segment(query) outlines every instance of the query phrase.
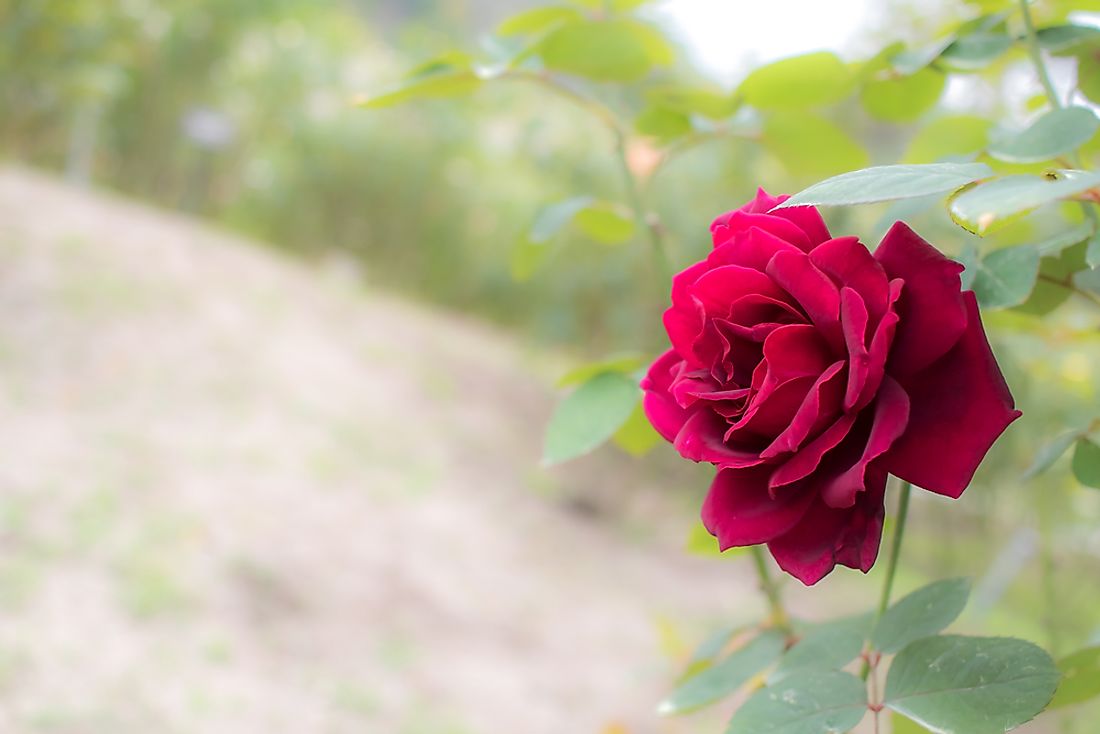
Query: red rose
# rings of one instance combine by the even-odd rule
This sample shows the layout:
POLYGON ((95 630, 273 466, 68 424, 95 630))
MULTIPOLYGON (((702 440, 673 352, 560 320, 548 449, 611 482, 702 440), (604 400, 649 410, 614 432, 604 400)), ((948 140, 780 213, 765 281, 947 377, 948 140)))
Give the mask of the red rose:
POLYGON ((961 495, 990 446, 1019 414, 988 344, 973 293, 960 290, 961 265, 945 257, 901 222, 894 225, 873 255, 854 237, 833 238, 814 207, 773 208, 788 197, 773 198, 761 190, 751 203, 716 219, 711 228, 715 247, 706 260, 692 265, 672 279, 672 304, 663 318, 673 348, 655 360, 643 382, 645 411, 654 428, 687 459, 715 464, 719 469, 702 509, 703 522, 723 548, 766 543, 781 568, 807 584, 817 583, 838 563, 867 572, 878 556, 888 473, 953 499, 961 495))

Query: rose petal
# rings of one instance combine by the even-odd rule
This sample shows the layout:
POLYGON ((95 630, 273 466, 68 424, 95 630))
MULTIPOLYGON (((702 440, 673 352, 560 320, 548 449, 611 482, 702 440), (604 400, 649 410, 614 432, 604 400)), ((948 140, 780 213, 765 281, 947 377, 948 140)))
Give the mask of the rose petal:
POLYGON ((813 585, 826 576, 839 563, 866 572, 873 566, 881 539, 882 520, 884 515, 883 499, 887 474, 881 471, 868 472, 869 487, 867 492, 861 494, 856 505, 845 509, 829 508, 818 497, 806 511, 799 523, 786 533, 769 542, 768 547, 779 566, 806 585, 813 585))
POLYGON ((820 270, 834 279, 838 286, 852 288, 862 299, 869 315, 869 324, 876 325, 886 311, 889 293, 888 279, 882 266, 862 243, 855 237, 842 237, 826 241, 812 251, 809 256, 812 263, 820 270))
POLYGON ((876 459, 886 453, 906 428, 910 407, 909 396, 891 377, 885 377, 876 399, 871 426, 860 457, 848 466, 835 468, 820 490, 821 499, 832 508, 847 508, 855 504, 857 495, 866 489, 868 466, 876 459))
POLYGON ((886 370, 897 377, 915 374, 940 358, 956 344, 967 328, 967 314, 962 298, 959 274, 964 266, 947 258, 902 222, 896 222, 884 237, 874 255, 890 277, 904 279, 904 286, 897 307, 900 319, 886 370))
POLYGON ((645 394, 643 398, 643 409, 648 419, 658 433, 668 441, 672 442, 680 431, 690 414, 679 405, 669 392, 674 380, 674 373, 678 373, 683 363, 676 351, 670 349, 660 356, 651 366, 641 384, 645 394))
POLYGON ((762 213, 752 213, 736 210, 719 217, 712 225, 711 229, 713 245, 716 249, 735 241, 738 235, 752 228, 756 228, 770 233, 779 239, 789 243, 802 251, 808 251, 811 246, 808 236, 800 227, 787 219, 762 213))
POLYGON ((827 421, 834 419, 840 407, 844 382, 842 374, 845 362, 839 361, 825 369, 808 392, 791 421, 765 450, 761 452, 761 457, 767 459, 797 450, 807 438, 820 432, 827 421))
POLYGON ((868 379, 870 368, 870 355, 866 345, 866 332, 868 324, 868 312, 863 300, 853 289, 846 286, 841 289, 841 324, 848 352, 848 381, 844 401, 845 407, 855 405, 868 379))
POLYGON ((773 492, 786 491, 781 488, 808 477, 818 468, 826 454, 838 446, 850 432, 858 416, 854 414, 844 414, 818 436, 796 453, 774 472, 769 480, 769 484, 773 492))
POLYGON ((683 457, 693 461, 713 463, 721 468, 740 468, 754 466, 763 462, 758 452, 741 450, 728 446, 724 440, 724 433, 728 424, 722 417, 708 410, 699 410, 690 415, 673 441, 674 446, 683 457))
POLYGON ((732 425, 725 434, 725 440, 733 443, 744 442, 759 444, 761 438, 769 440, 790 425, 799 407, 805 400, 808 392, 816 380, 816 376, 802 376, 788 380, 767 391, 760 391, 751 399, 742 418, 732 425))
POLYGON ((797 253, 804 251, 787 240, 768 230, 754 226, 743 231, 733 234, 725 243, 715 248, 707 258, 707 262, 713 267, 730 264, 748 267, 764 272, 768 263, 775 254, 786 251, 797 253))
POLYGON ((702 521, 707 530, 718 539, 720 549, 764 543, 787 532, 798 523, 814 498, 808 489, 789 492, 778 498, 772 498, 768 492, 768 465, 745 469, 727 469, 718 471, 702 507, 702 521))
POLYGON ((837 287, 828 276, 814 266, 807 255, 785 252, 775 254, 766 271, 774 281, 791 295, 807 314, 831 346, 838 351, 843 349, 843 337, 839 323, 840 297, 837 287))
POLYGON ((966 291, 963 296, 969 323, 962 337, 951 351, 925 371, 901 382, 911 401, 911 412, 907 429, 883 460, 883 466, 892 473, 922 488, 954 498, 959 497, 966 488, 988 450, 1009 424, 1022 414, 1014 408, 1014 401, 987 341, 974 294, 966 291))

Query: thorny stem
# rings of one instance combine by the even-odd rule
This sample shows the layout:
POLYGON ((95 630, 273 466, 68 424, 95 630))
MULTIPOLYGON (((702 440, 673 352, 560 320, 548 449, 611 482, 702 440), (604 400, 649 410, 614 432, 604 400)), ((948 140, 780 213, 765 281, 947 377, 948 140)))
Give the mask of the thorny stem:
POLYGON ((788 615, 783 605, 778 586, 769 572, 765 555, 760 545, 755 545, 750 548, 761 589, 767 598, 772 623, 778 630, 790 636, 792 630, 788 615))

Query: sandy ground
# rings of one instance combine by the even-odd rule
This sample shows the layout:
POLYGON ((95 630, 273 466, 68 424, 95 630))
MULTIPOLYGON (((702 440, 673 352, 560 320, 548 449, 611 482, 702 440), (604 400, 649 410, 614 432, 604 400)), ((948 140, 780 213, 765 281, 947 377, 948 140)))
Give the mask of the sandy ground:
POLYGON ((739 564, 687 556, 679 546, 687 514, 635 466, 606 453, 570 471, 546 473, 535 468, 540 434, 551 404, 542 358, 483 326, 372 293, 344 268, 311 268, 193 222, 101 194, 76 191, 24 170, 0 169, 0 487, 0 731, 126 734, 131 732, 477 734, 721 731, 721 724, 665 722, 652 714, 672 672, 658 619, 674 619, 689 639, 716 619, 751 620, 759 604, 739 564), (590 491, 601 514, 576 510, 590 491))

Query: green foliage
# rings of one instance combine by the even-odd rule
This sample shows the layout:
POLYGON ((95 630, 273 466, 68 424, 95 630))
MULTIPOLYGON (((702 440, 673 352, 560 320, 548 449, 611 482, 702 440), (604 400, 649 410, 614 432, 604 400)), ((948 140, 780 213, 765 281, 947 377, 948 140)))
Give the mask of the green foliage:
POLYGON ((739 649, 732 652, 720 661, 688 678, 659 705, 658 712, 668 715, 686 713, 714 703, 736 691, 752 677, 774 663, 784 648, 784 635, 774 631, 765 631, 739 649))
POLYGON ((849 731, 862 720, 867 710, 866 690, 863 682, 849 673, 833 671, 809 670, 787 677, 778 685, 759 690, 736 712, 727 730, 727 734, 828 734, 849 731))
POLYGON ((992 173, 987 165, 979 163, 940 163, 936 164, 881 166, 854 171, 836 176, 816 184, 794 195, 780 206, 785 207, 803 205, 851 205, 917 197, 954 191, 992 173))
POLYGON ((629 377, 617 372, 601 372, 585 382, 559 403, 548 424, 542 457, 545 464, 559 463, 588 453, 612 437, 631 415, 638 401, 639 389, 635 381, 629 377))
POLYGON ((987 119, 971 115, 951 115, 938 118, 922 127, 910 142, 903 159, 904 163, 932 163, 951 156, 971 154, 983 149, 987 143, 988 134, 991 124, 987 119))
POLYGON ((639 21, 627 18, 615 18, 600 20, 577 20, 564 23, 556 27, 538 43, 537 54, 548 68, 602 82, 627 82, 641 80, 655 67, 669 65, 673 59, 673 52, 670 45, 656 29, 639 21))
POLYGON ((911 643, 894 659, 887 676, 884 700, 886 706, 941 734, 964 731, 968 734, 1001 734, 1033 718, 1049 703, 1058 685, 1060 674, 1047 653, 1030 643, 1018 639, 951 636, 928 637, 911 643))
POLYGON ((1012 216, 1022 214, 1043 205, 1080 194, 1100 185, 1100 174, 1086 171, 1057 171, 1039 175, 1013 175, 995 179, 966 190, 953 198, 949 209, 954 220, 969 231, 981 234, 988 232, 993 226, 1012 216))
POLYGON ((1024 477, 1030 479, 1048 470, 1081 436, 1082 432, 1078 430, 1072 430, 1061 434, 1041 447, 1035 456, 1032 463, 1025 472, 1024 477))
POLYGON ((963 610, 969 596, 970 580, 958 578, 935 582, 913 592, 892 605, 883 615, 873 630, 870 641, 873 648, 885 653, 895 653, 913 641, 941 631, 954 621, 963 610))
POLYGON ((946 85, 946 75, 936 69, 924 68, 910 75, 894 76, 869 81, 862 88, 860 97, 864 107, 871 115, 879 119, 891 122, 908 122, 918 119, 938 102, 946 85))
POLYGON ((639 401, 628 418, 612 437, 614 444, 631 456, 640 457, 646 454, 661 442, 661 437, 652 426, 645 414, 641 401, 639 401))
POLYGON ((516 243, 511 256, 511 270, 513 277, 520 281, 530 278, 548 255, 551 242, 564 228, 571 224, 592 239, 603 244, 618 244, 629 240, 634 234, 634 224, 627 213, 613 203, 597 200, 589 195, 571 198, 545 207, 538 215, 528 233, 516 243))
POLYGON ((773 684, 793 674, 809 669, 819 669, 830 670, 841 668, 859 655, 867 635, 871 616, 864 614, 823 623, 813 628, 783 656, 779 665, 769 679, 769 683, 773 684))
POLYGON ((1100 125, 1095 113, 1090 109, 1082 107, 1070 107, 1050 110, 1023 131, 994 141, 989 147, 989 154, 1006 162, 1023 163, 1046 161, 1073 152, 1093 137, 1100 125))
POLYGON ((1040 264, 1040 254, 1035 246, 1021 245, 994 251, 970 265, 973 273, 971 287, 974 291, 981 306, 987 310, 1006 308, 1024 303, 1034 288, 1038 277, 1040 264))
POLYGON ((853 90, 854 78, 849 68, 841 59, 831 52, 818 52, 781 60, 753 70, 741 84, 738 93, 747 103, 761 110, 798 110, 823 106, 841 100, 853 90))
POLYGON ((1090 487, 1100 489, 1100 446, 1087 438, 1083 437, 1076 441, 1072 462, 1073 475, 1083 484, 1090 487))
POLYGON ((794 176, 822 176, 867 165, 868 155, 861 145, 839 126, 826 118, 807 112, 777 112, 768 116, 764 123, 762 141, 767 149, 776 156, 794 176))
POLYGON ((1076 652, 1059 660, 1057 666, 1063 677, 1061 682, 1050 705, 1052 709, 1081 703, 1100 696, 1100 647, 1091 647, 1076 652))
POLYGON ((582 13, 575 7, 562 5, 554 6, 536 7, 516 14, 502 22, 497 29, 497 33, 502 36, 526 35, 542 32, 562 23, 572 21, 581 21, 583 17, 582 13))

